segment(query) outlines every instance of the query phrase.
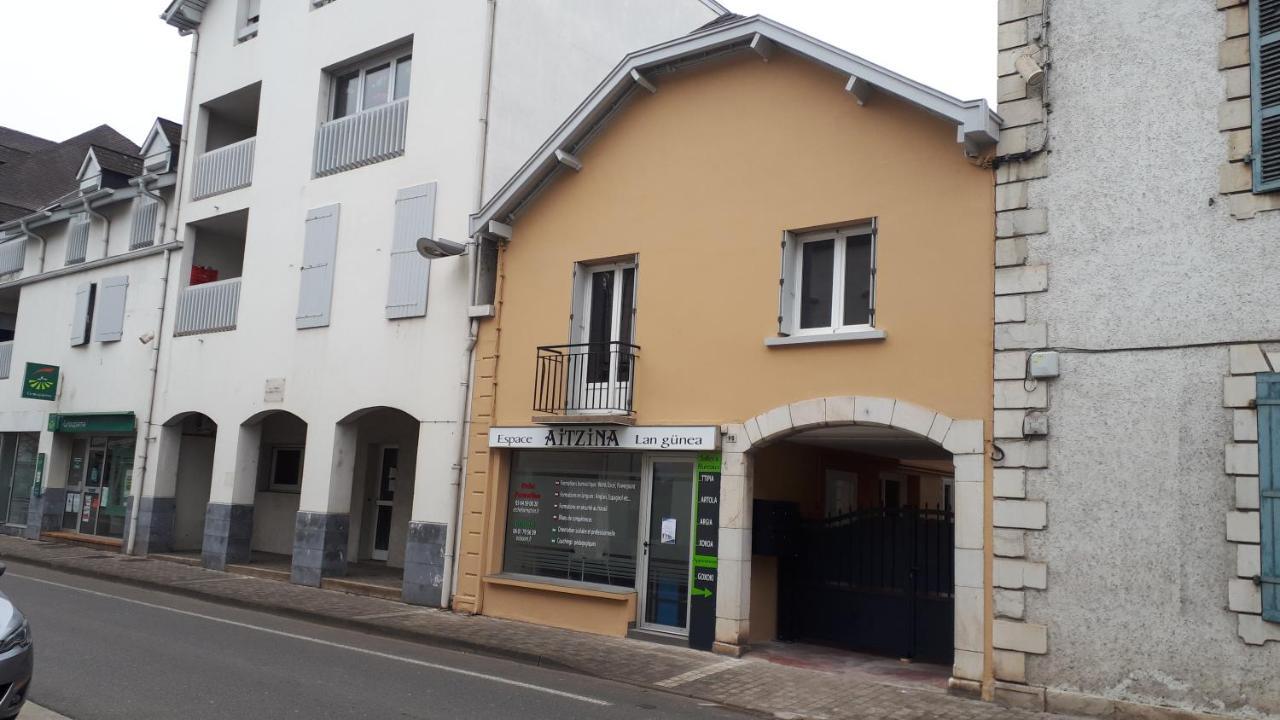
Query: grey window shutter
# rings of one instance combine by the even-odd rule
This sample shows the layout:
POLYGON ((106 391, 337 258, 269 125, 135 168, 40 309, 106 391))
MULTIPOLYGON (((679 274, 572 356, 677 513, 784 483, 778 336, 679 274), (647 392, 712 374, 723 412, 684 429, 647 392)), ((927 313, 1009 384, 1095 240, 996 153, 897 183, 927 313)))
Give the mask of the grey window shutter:
POLYGON ((93 302, 93 284, 86 283, 77 287, 73 309, 71 332, 71 345, 76 347, 88 343, 90 314, 93 302))
POLYGON ((130 242, 130 250, 138 249, 151 246, 154 242, 156 228, 159 203, 151 198, 140 197, 135 207, 130 242))
POLYGON ((1250 4, 1250 31, 1253 159, 1252 164, 1254 191, 1260 192, 1280 189, 1280 0, 1252 0, 1250 4))
POLYGON ((334 270, 339 224, 340 205, 336 204, 309 211, 306 217, 303 256, 300 278, 297 318, 297 329, 329 326, 334 270))
POLYGON ((105 278, 101 281, 95 304, 93 323, 93 340, 100 342, 112 342, 122 340, 127 292, 129 280, 127 276, 105 278))
POLYGON ((782 237, 779 288, 778 324, 780 335, 788 336, 794 334, 796 327, 796 315, 795 311, 799 280, 796 274, 796 239, 790 232, 784 232, 782 237))
POLYGON ((436 197, 436 182, 399 190, 396 198, 394 234, 391 251, 386 318, 393 319, 425 316, 426 312, 430 267, 430 260, 419 255, 416 249, 416 239, 424 237, 433 238, 436 197))
POLYGON ((1270 622, 1280 622, 1280 373, 1264 373, 1257 376, 1257 403, 1259 451, 1261 570, 1258 580, 1261 585, 1263 619, 1270 622))
POLYGON ((83 212, 72 216, 69 224, 66 250, 65 263, 70 264, 79 263, 85 261, 87 254, 90 221, 88 215, 83 212))

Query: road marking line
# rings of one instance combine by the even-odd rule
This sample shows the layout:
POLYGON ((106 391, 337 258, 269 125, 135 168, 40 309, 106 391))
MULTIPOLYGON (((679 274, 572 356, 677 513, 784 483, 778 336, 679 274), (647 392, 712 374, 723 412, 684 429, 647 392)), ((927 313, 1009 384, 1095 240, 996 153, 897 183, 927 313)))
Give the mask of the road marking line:
POLYGON ((120 596, 19 574, 7 573, 6 578, 16 578, 155 609, 279 636, 395 661, 535 691, 601 706, 611 706, 610 702, 534 684, 405 657, 255 625, 120 596))
POLYGON ((656 683, 659 687, 673 688, 719 673, 737 666, 740 661, 731 659, 680 674, 656 683))
POLYGON ((395 617, 415 615, 422 615, 429 614, 425 611, 417 610, 407 610, 405 611, 399 611, 379 613, 366 615, 352 616, 351 619, 356 620, 367 620, 391 618, 395 617))

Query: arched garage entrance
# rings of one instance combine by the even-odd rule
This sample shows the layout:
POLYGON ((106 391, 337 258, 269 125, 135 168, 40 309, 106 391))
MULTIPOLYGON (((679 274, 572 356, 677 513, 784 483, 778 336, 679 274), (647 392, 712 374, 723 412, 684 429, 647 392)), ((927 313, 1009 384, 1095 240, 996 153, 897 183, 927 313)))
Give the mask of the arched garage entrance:
POLYGON ((720 539, 720 594, 717 600, 717 641, 725 651, 780 638, 803 640, 952 664, 952 677, 980 681, 983 667, 983 485, 986 474, 985 443, 982 420, 957 420, 912 403, 886 398, 845 396, 813 399, 782 406, 725 429, 720 539))

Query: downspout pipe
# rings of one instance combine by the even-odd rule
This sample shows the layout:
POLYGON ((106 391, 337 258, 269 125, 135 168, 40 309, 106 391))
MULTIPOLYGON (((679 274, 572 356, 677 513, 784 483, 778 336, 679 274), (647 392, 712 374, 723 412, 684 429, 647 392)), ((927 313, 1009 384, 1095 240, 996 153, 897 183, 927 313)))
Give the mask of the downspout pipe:
MULTIPOLYGON (((478 340, 479 320, 471 317, 464 352, 465 367, 463 375, 460 429, 454 479, 449 489, 449 501, 454 509, 450 530, 453 536, 446 539, 442 587, 442 602, 446 608, 452 607, 457 588, 458 566, 460 561, 461 525, 463 518, 462 487, 466 477, 473 393, 475 348, 478 340)), ((497 0, 487 0, 486 32, 480 106, 474 205, 476 212, 482 207, 484 198, 484 177, 487 159, 487 144, 495 37, 497 0)), ((478 281, 480 238, 476 237, 468 253, 468 305, 474 302, 478 281)))
MULTIPOLYGON (((40 241, 40 252, 38 262, 38 269, 36 274, 40 274, 44 272, 47 241, 44 237, 33 232, 29 229, 28 224, 32 218, 24 218, 19 221, 19 227, 25 238, 34 238, 40 241)), ((46 218, 52 215, 52 212, 45 211, 39 214, 42 218, 46 218)))
MULTIPOLYGON (((161 282, 161 293, 156 327, 154 333, 150 370, 151 376, 146 416, 143 423, 144 436, 140 451, 135 459, 135 476, 137 481, 129 527, 126 554, 135 555, 136 541, 140 520, 140 508, 145 492, 146 481, 149 466, 151 439, 157 394, 161 349, 165 326, 172 250, 167 248, 164 252, 164 266, 161 282)), ((173 206, 174 218, 170 224, 171 242, 177 242, 177 230, 185 176, 186 151, 188 146, 188 135, 191 122, 192 98, 200 33, 193 30, 184 111, 184 121, 180 137, 178 158, 174 167, 177 173, 173 206)), ((146 179, 141 179, 138 185, 140 191, 163 201, 145 188, 146 179)), ((165 242, 165 219, 162 213, 160 241, 165 242)))
POLYGON ((147 183, 151 182, 158 177, 154 172, 137 178, 130 179, 129 183, 137 188, 139 193, 158 203, 160 220, 159 236, 163 242, 167 218, 167 203, 161 196, 147 187, 147 183))
POLYGON ((103 237, 103 251, 101 257, 106 258, 109 253, 109 246, 111 222, 106 216, 96 211, 92 207, 92 201, 111 193, 111 189, 105 188, 83 196, 81 200, 86 213, 101 220, 106 225, 103 237))

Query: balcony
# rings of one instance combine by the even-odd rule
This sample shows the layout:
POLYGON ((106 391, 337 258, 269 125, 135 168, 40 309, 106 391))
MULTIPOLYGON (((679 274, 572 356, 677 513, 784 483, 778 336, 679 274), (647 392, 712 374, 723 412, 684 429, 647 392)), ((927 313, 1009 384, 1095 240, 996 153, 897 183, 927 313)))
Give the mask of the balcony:
POLYGON ((249 186, 252 182, 256 137, 251 137, 205 153, 196 159, 192 180, 192 199, 197 200, 249 186))
POLYGON ((549 424, 633 424, 634 370, 640 347, 618 341, 557 346, 544 346, 537 349, 533 410, 536 414, 534 422, 549 424))
POLYGON ((241 282, 240 277, 189 286, 181 291, 176 321, 175 335, 180 336, 227 331, 236 329, 241 282))
POLYGON ((400 156, 404 153, 409 99, 406 98, 321 124, 317 131, 315 143, 314 176, 319 177, 337 173, 400 156))
POLYGON ((0 342, 0 379, 5 379, 10 378, 13 352, 13 341, 0 342))

